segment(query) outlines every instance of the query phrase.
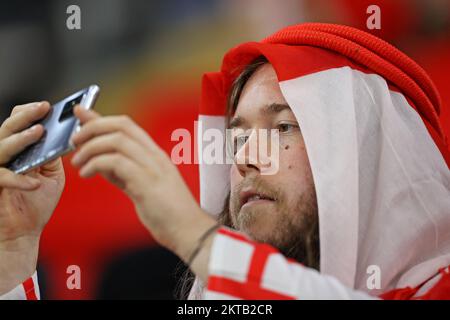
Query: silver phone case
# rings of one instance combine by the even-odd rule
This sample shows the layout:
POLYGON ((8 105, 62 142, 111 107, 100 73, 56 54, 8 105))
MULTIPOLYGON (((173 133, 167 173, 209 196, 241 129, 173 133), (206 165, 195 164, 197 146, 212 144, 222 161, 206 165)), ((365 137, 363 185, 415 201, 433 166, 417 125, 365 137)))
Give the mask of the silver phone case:
POLYGON ((41 166, 46 163, 64 155, 75 149, 70 139, 75 132, 79 131, 80 127, 78 118, 72 115, 66 118, 64 121, 60 122, 61 116, 66 106, 78 101, 81 106, 86 109, 91 109, 95 103, 100 91, 98 85, 93 85, 75 93, 52 106, 49 112, 45 118, 37 123, 44 125, 45 131, 44 136, 36 143, 30 146, 13 159, 7 166, 10 170, 18 174, 22 174, 41 166))

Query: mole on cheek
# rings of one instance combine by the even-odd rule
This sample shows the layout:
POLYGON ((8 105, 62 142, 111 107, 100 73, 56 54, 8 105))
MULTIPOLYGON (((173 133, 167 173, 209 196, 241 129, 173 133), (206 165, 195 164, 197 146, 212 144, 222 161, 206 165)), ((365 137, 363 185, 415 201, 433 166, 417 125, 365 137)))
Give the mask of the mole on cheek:
POLYGON ((292 165, 289 165, 288 168, 289 170, 292 169, 292 165))
POLYGON ((287 150, 291 147, 288 145, 287 145, 285 146, 285 150, 287 150))

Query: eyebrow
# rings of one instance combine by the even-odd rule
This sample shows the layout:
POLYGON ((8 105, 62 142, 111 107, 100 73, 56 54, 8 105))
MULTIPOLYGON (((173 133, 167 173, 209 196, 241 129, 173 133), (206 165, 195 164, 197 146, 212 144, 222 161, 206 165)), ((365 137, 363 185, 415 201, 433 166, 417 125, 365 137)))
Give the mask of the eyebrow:
MULTIPOLYGON (((259 110, 262 115, 273 115, 281 112, 284 110, 290 110, 290 106, 286 104, 280 103, 273 103, 269 105, 267 105, 263 108, 259 110)), ((229 128, 231 129, 244 126, 247 122, 246 119, 240 116, 236 116, 230 121, 229 128)))
POLYGON ((235 128, 244 126, 244 125, 246 122, 246 120, 240 116, 235 116, 231 121, 229 125, 229 129, 233 129, 235 128))
POLYGON ((279 113, 284 110, 289 109, 290 111, 290 106, 286 104, 274 103, 271 104, 260 110, 261 114, 267 115, 271 115, 279 113))

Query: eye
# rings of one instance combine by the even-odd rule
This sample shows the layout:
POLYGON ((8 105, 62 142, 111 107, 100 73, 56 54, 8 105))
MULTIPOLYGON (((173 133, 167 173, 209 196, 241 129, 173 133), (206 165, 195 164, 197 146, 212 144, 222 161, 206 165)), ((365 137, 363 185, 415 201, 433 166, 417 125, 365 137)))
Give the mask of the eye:
POLYGON ((242 148, 247 141, 249 137, 248 135, 238 135, 233 138, 234 145, 234 150, 233 148, 234 154, 234 155, 242 148))
POLYGON ((293 131, 299 129, 299 126, 295 124, 286 123, 282 123, 277 125, 277 129, 278 129, 280 133, 288 133, 293 131))

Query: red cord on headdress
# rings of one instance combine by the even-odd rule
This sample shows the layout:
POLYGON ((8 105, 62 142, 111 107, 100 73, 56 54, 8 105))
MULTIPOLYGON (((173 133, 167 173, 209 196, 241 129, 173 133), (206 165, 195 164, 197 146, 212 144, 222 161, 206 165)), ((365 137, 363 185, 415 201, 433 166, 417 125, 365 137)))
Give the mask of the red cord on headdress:
POLYGON ((435 86, 425 71, 413 60, 393 46, 379 38, 360 30, 351 27, 332 24, 312 23, 289 26, 279 31, 262 41, 264 43, 296 45, 308 45, 322 48, 337 52, 362 65, 372 70, 400 89, 407 96, 412 100, 417 110, 433 127, 443 140, 445 139, 438 117, 441 105, 441 99, 435 86))

